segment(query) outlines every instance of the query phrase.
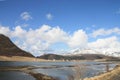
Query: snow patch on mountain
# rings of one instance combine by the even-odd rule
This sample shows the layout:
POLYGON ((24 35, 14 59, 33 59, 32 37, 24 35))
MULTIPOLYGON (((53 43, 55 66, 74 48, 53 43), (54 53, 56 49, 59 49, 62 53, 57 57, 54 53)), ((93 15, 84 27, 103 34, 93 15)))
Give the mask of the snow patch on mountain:
POLYGON ((107 56, 120 57, 120 49, 117 50, 113 48, 114 49, 81 49, 77 48, 77 49, 72 50, 68 53, 71 53, 68 55, 75 55, 88 54, 102 54, 107 56))

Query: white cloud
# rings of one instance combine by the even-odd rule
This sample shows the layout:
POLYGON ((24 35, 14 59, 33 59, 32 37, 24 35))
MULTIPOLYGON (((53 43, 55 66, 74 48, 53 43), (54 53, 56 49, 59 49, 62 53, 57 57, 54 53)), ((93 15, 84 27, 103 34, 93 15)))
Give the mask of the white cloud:
POLYGON ((82 30, 79 30, 75 32, 74 33, 73 35, 69 37, 68 44, 70 47, 75 48, 79 47, 80 48, 84 48, 86 46, 88 37, 87 38, 87 34, 82 30))
MULTIPOLYGON (((58 26, 54 27, 52 27, 48 25, 43 25, 36 29, 32 29, 26 30, 21 27, 22 26, 17 26, 13 29, 11 29, 8 27, 0 25, 0 33, 4 34, 8 36, 12 39, 13 39, 16 45, 21 48, 34 54, 35 55, 39 55, 40 52, 46 50, 50 49, 51 47, 51 45, 61 42, 68 45, 71 48, 82 48, 80 49, 87 48, 97 49, 101 50, 101 49, 105 51, 106 50, 118 50, 120 49, 120 45, 119 38, 116 36, 109 37, 100 39, 95 40, 97 41, 89 42, 89 39, 92 37, 88 37, 88 36, 85 31, 81 29, 74 32, 72 33, 74 34, 69 34, 69 33, 63 30, 58 26)), ((104 29, 97 32, 102 32, 106 35, 108 35, 114 33, 119 33, 119 28, 115 28, 107 30, 106 29, 106 33, 104 29)), ((99 35, 103 35, 101 34, 97 34, 97 36, 99 35)))
POLYGON ((20 16, 23 20, 27 21, 33 18, 31 16, 28 12, 23 12, 23 14, 22 12, 20 16))
POLYGON ((34 29, 29 29, 28 31, 24 29, 20 26, 16 26, 13 30, 11 30, 7 27, 1 26, 0 29, 0 33, 6 34, 7 36, 11 36, 11 38, 15 38, 15 42, 20 48, 24 49, 33 53, 36 52, 34 53, 39 53, 40 50, 44 50, 49 48, 52 44, 60 42, 62 42, 66 44, 72 48, 79 47, 83 47, 83 45, 86 45, 87 41, 87 35, 83 30, 79 30, 73 33, 74 34, 69 34, 61 29, 60 28, 59 26, 55 27, 52 27, 48 25, 44 25, 40 26, 38 29, 32 30, 34 29))
POLYGON ((99 29, 93 32, 92 35, 94 37, 100 36, 104 36, 109 35, 114 33, 119 34, 120 34, 120 28, 116 28, 118 27, 106 30, 104 29, 99 29))
POLYGON ((52 20, 53 17, 51 13, 47 13, 49 14, 46 14, 46 18, 49 20, 52 20))
POLYGON ((11 32, 9 28, 10 27, 7 27, 0 25, 0 32, 1 34, 5 34, 6 36, 10 36, 11 32))
POLYGON ((101 39, 97 39, 97 40, 93 42, 89 42, 88 44, 88 48, 95 50, 99 52, 107 55, 108 54, 114 52, 120 52, 120 42, 118 38, 119 37, 113 36, 111 37, 101 39), (106 52, 107 52, 107 53, 106 54, 106 52))
POLYGON ((58 27, 54 27, 56 28, 52 28, 47 32, 46 32, 45 36, 46 36, 45 40, 48 40, 49 43, 60 42, 65 42, 67 39, 67 33, 63 31, 63 30, 58 27))
POLYGON ((15 42, 14 40, 15 44, 16 44, 21 48, 25 50, 29 51, 33 53, 36 52, 34 53, 39 53, 40 50, 44 50, 50 48, 48 47, 55 43, 60 42, 65 42, 67 39, 67 33, 63 31, 63 30, 58 27, 55 27, 51 28, 53 27, 46 25, 42 25, 44 26, 40 26, 38 29, 32 30, 34 29, 29 29, 28 31, 24 29, 20 26, 16 26, 13 30, 10 30, 9 27, 0 26, 0 33, 4 34, 12 38, 15 38, 15 42))
POLYGON ((96 41, 88 43, 88 47, 91 48, 96 49, 100 49, 113 48, 120 48, 120 42, 119 42, 117 37, 115 36, 110 37, 101 39, 97 39, 96 41))
POLYGON ((16 37, 21 38, 25 37, 26 32, 27 34, 26 30, 24 30, 20 27, 22 26, 16 26, 14 29, 14 31, 12 31, 12 37, 16 37))

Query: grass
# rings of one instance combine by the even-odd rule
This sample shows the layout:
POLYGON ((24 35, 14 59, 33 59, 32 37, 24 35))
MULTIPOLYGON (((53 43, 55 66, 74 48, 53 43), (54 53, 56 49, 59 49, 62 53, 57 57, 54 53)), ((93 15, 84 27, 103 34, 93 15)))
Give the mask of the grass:
POLYGON ((117 67, 110 71, 100 75, 94 77, 88 78, 83 79, 85 80, 120 80, 120 65, 117 66, 117 67))
POLYGON ((40 59, 31 57, 27 57, 15 56, 7 57, 9 56, 0 56, 0 61, 30 61, 28 62, 33 61, 48 61, 44 59, 40 59))

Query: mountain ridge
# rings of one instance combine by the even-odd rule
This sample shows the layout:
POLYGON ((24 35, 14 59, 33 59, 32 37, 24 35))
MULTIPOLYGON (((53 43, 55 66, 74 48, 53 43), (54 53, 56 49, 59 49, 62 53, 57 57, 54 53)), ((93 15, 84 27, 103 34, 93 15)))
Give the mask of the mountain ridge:
POLYGON ((87 54, 100 54, 108 56, 119 57, 120 57, 120 52, 114 51, 106 51, 108 50, 105 51, 92 49, 81 49, 83 50, 79 49, 74 49, 76 50, 72 50, 69 55, 74 55, 87 54))
POLYGON ((37 57, 37 58, 51 60, 95 60, 100 59, 113 60, 118 60, 118 58, 114 57, 107 56, 100 54, 88 54, 74 55, 66 55, 52 54, 44 54, 42 55, 37 57))
POLYGON ((31 57, 35 57, 30 53, 25 51, 17 47, 9 38, 9 37, 6 36, 2 34, 0 34, 0 55, 3 56, 18 56, 31 57))

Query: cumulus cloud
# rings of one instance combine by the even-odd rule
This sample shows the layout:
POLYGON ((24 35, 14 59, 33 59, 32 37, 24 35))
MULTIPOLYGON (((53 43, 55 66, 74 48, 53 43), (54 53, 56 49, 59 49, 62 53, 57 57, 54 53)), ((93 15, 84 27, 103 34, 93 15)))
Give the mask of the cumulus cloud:
POLYGON ((107 48, 116 48, 120 47, 120 42, 119 42, 117 37, 115 36, 110 37, 101 39, 97 39, 96 41, 89 43, 88 44, 89 47, 92 48, 96 48, 94 49, 98 48, 96 49, 107 48))
POLYGON ((22 12, 24 13, 21 13, 20 17, 24 20, 27 21, 33 18, 32 17, 30 14, 31 13, 26 12, 22 12))
POLYGON ((104 54, 105 53, 106 55, 106 52, 120 52, 120 42, 118 38, 119 37, 113 36, 111 37, 104 38, 100 39, 97 39, 97 40, 93 42, 89 42, 88 44, 88 48, 92 49, 104 54))
POLYGON ((4 26, 0 25, 0 32, 1 34, 5 34, 6 36, 10 36, 11 32, 9 28, 9 27, 4 26))
POLYGON ((87 43, 87 39, 88 39, 87 35, 83 30, 79 30, 75 32, 74 33, 73 35, 69 37, 68 44, 69 46, 73 48, 78 48, 76 47, 82 48, 86 47, 87 43))
POLYGON ((47 13, 49 14, 46 14, 46 18, 49 20, 52 20, 53 17, 51 13, 47 13))
POLYGON ((15 44, 16 44, 21 48, 25 50, 29 51, 33 53, 39 53, 40 50, 44 50, 50 48, 48 47, 55 43, 60 42, 66 42, 67 40, 67 33, 58 27, 52 27, 48 25, 43 25, 38 28, 34 30, 32 29, 26 30, 24 29, 20 26, 16 26, 13 30, 9 29, 9 27, 0 26, 0 33, 4 34, 12 38, 15 38, 15 42, 14 40, 15 44))
POLYGON ((120 34, 120 28, 116 28, 118 27, 106 30, 104 29, 99 29, 93 32, 92 35, 94 37, 100 36, 104 36, 109 35, 114 33, 119 34, 120 34))
POLYGON ((14 31, 12 31, 12 35, 13 37, 17 37, 21 38, 25 37, 26 32, 27 34, 26 30, 22 29, 21 26, 16 26, 14 29, 14 31))
MULTIPOLYGON (((52 27, 48 25, 43 25, 36 29, 32 29, 26 30, 20 26, 17 26, 13 29, 11 29, 8 27, 0 25, 0 33, 10 37, 17 46, 23 49, 32 53, 34 54, 32 55, 40 55, 41 51, 49 50, 51 47, 51 45, 53 45, 57 43, 60 43, 67 44, 70 49, 80 48, 82 49, 86 48, 99 49, 99 50, 101 49, 105 51, 106 50, 118 50, 120 49, 120 45, 119 38, 116 36, 108 37, 100 39, 95 40, 97 41, 89 42, 89 39, 92 37, 88 37, 88 35, 84 30, 80 29, 76 31, 71 34, 70 34, 67 32, 63 30, 58 26, 54 27, 52 27)), ((119 28, 116 28, 112 29, 106 30, 106 33, 104 30, 100 30, 105 34, 108 35, 114 33, 119 33, 119 28)), ((99 34, 99 35, 103 35, 101 34, 99 34)), ((98 37, 98 33, 97 35, 98 37)))

